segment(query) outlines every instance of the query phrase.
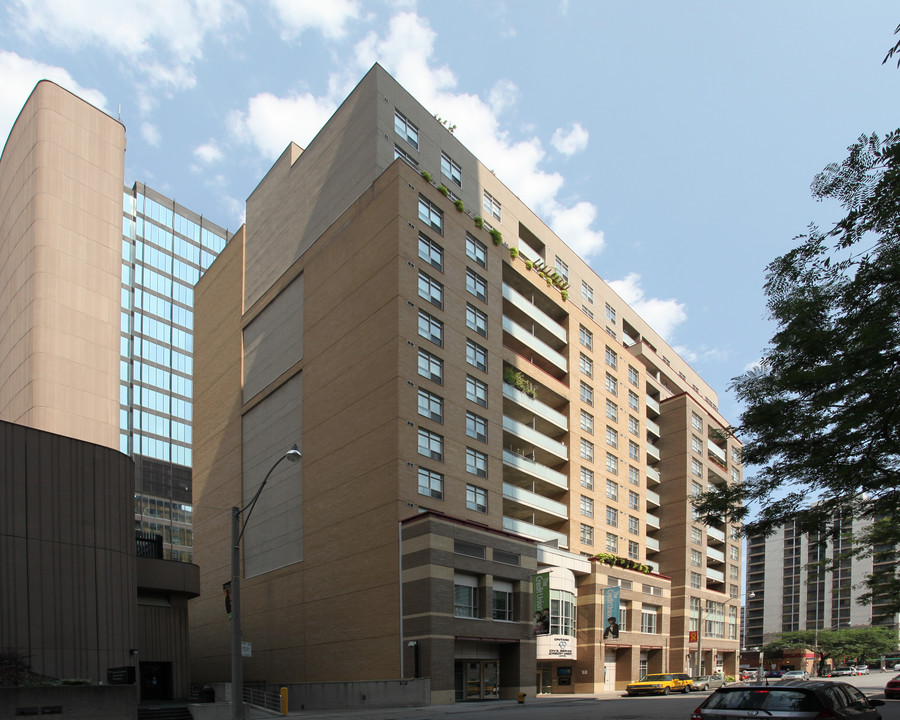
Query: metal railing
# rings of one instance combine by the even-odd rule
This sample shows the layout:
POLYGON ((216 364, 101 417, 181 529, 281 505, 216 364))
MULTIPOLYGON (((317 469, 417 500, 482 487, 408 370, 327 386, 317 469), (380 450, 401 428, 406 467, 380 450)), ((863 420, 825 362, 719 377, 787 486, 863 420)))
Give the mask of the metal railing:
POLYGON ((243 689, 243 699, 246 703, 272 711, 277 712, 281 712, 281 698, 280 693, 269 692, 263 689, 250 687, 245 685, 243 689))

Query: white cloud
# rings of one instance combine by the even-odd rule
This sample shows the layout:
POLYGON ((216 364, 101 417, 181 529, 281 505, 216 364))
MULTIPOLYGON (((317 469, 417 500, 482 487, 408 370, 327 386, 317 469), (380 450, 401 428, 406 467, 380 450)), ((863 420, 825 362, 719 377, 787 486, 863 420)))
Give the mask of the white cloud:
POLYGON ((590 203, 582 201, 571 207, 565 207, 557 204, 551 212, 551 227, 577 254, 586 259, 597 255, 602 251, 604 244, 604 233, 590 229, 596 219, 596 207, 590 203))
POLYGON ((194 149, 194 156, 201 162, 206 165, 217 163, 223 159, 224 155, 222 151, 214 140, 212 140, 194 149))
POLYGON ((588 144, 589 134, 587 130, 582 127, 580 123, 575 123, 567 130, 559 127, 553 134, 551 141, 554 148, 559 152, 567 156, 571 156, 586 149, 588 144))
POLYGON ((161 134, 157 126, 148 122, 141 123, 141 134, 144 140, 152 147, 158 147, 161 142, 161 134))
POLYGON ((676 327, 685 321, 687 317, 684 304, 672 299, 665 300, 646 297, 641 284, 641 276, 636 273, 630 273, 624 279, 612 281, 608 283, 617 294, 627 303, 662 337, 669 343, 676 327))
POLYGON ((506 79, 500 79, 491 90, 489 96, 489 103, 492 111, 498 114, 515 104, 518 98, 518 88, 516 84, 510 80, 506 79))
POLYGON ((268 0, 283 24, 282 39, 291 40, 300 36, 307 29, 317 29, 328 39, 339 39, 346 34, 346 25, 360 16, 359 3, 355 0, 268 0))
POLYGON ((0 78, 4 78, 0 85, 0 146, 5 143, 14 122, 37 82, 43 79, 51 80, 105 112, 107 100, 104 95, 97 90, 80 86, 65 69, 37 62, 20 56, 11 52, 0 51, 0 78))

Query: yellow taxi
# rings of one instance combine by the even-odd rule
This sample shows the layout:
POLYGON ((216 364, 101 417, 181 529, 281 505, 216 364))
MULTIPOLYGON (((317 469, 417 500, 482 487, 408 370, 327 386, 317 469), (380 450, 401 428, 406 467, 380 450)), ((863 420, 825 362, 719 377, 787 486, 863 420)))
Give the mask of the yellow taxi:
POLYGON ((642 677, 640 681, 626 685, 626 695, 654 694, 667 695, 671 692, 678 692, 687 693, 691 690, 692 680, 689 675, 682 673, 665 673, 661 674, 649 674, 642 677))

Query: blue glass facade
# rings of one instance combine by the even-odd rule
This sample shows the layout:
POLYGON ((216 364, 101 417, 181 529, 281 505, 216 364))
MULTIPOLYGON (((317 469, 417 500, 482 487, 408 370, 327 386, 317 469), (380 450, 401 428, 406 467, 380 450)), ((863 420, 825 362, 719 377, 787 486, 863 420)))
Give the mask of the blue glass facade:
POLYGON ((227 231, 138 182, 123 192, 123 205, 120 376, 120 450, 135 459, 135 529, 163 535, 165 558, 182 561, 192 560, 192 492, 191 477, 193 338, 193 287, 231 237, 227 231))

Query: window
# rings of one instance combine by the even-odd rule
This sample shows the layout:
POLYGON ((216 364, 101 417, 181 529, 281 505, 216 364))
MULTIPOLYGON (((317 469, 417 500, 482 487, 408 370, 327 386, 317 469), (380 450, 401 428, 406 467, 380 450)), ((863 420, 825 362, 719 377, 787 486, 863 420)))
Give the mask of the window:
POLYGON ((475 332, 487 338, 487 322, 488 318, 486 313, 467 302, 466 311, 466 325, 475 332))
POLYGON ((423 495, 438 499, 443 499, 443 474, 424 468, 418 467, 418 492, 423 495))
POLYGON ((697 567, 702 567, 702 555, 700 551, 693 549, 690 552, 690 565, 697 567))
POLYGON ((443 437, 424 428, 418 428, 418 453, 434 460, 443 461, 443 437))
POLYGON ((582 280, 581 287, 582 296, 588 303, 593 304, 594 298, 593 288, 589 284, 582 280))
POLYGON ((639 374, 637 369, 632 366, 628 366, 628 382, 637 387, 639 384, 639 374))
POLYGON ((395 144, 394 149, 394 158, 395 160, 399 158, 403 160, 413 167, 413 168, 418 169, 418 161, 409 153, 402 148, 395 144))
POLYGON ((629 533, 637 535, 641 534, 640 533, 640 524, 639 520, 636 516, 630 515, 628 521, 628 525, 629 533))
POLYGON ((729 565, 729 576, 731 579, 735 579, 739 578, 739 567, 735 565, 729 565))
POLYGON ((702 582, 702 578, 701 574, 693 571, 691 571, 690 576, 690 587, 694 589, 700 589, 702 582))
POLYGON ((420 415, 438 422, 443 422, 443 398, 421 388, 418 391, 418 411, 420 415))
POLYGON ((607 479, 606 482, 606 497, 613 500, 618 500, 618 485, 615 481, 607 479))
POLYGON ((616 422, 618 418, 618 408, 615 402, 611 400, 607 399, 606 402, 606 417, 616 422))
POLYGON ((418 239, 418 251, 419 257, 434 267, 439 270, 443 270, 443 248, 438 244, 426 236, 420 233, 418 239))
POLYGON ((640 560, 640 547, 637 541, 629 540, 628 543, 628 558, 635 560, 640 560))
POLYGON ((593 518, 594 514, 594 503, 592 499, 586 496, 582 495, 580 498, 580 509, 581 515, 589 518, 593 518))
POLYGON ((606 532, 606 552, 617 553, 618 551, 618 537, 615 533, 606 532))
POLYGON ((581 309, 589 318, 594 319, 594 315, 593 311, 589 309, 586 305, 582 305, 581 309))
POLYGON ((588 349, 592 349, 593 340, 593 336, 592 332, 582 325, 579 325, 579 338, 582 345, 588 349))
POLYGON ((582 373, 589 377, 593 377, 593 361, 588 356, 583 353, 580 353, 579 362, 579 367, 582 373))
POLYGON ((443 361, 436 356, 424 350, 418 349, 418 374, 439 384, 442 384, 443 361))
POLYGON ((590 434, 593 434, 594 428, 594 420, 593 415, 582 409, 580 412, 580 426, 582 430, 590 434))
POLYGON ((441 170, 442 174, 459 187, 461 187, 461 168, 447 153, 443 152, 441 154, 441 170))
POLYGON ((613 527, 618 527, 618 511, 615 507, 607 506, 606 509, 606 522, 608 526, 613 527))
POLYGON ((628 396, 628 404, 631 409, 635 410, 639 410, 639 398, 637 394, 630 390, 629 389, 628 396))
POLYGON ((739 549, 737 546, 733 545, 729 547, 730 553, 730 559, 737 561, 739 558, 739 549))
POLYGON ((484 211, 487 215, 491 216, 497 220, 502 222, 501 204, 485 189, 483 199, 483 205, 484 211))
POLYGON ((618 432, 614 427, 608 426, 606 428, 606 441, 611 447, 618 448, 618 432))
POLYGON ((470 340, 467 340, 466 349, 466 359, 469 364, 483 371, 487 372, 487 349, 470 340))
POLYGON ((593 527, 589 525, 581 523, 580 526, 580 540, 583 545, 593 546, 594 542, 594 534, 593 527))
POLYGON ((443 214, 440 209, 425 198, 420 195, 418 205, 418 210, 419 218, 437 232, 442 233, 443 218, 443 214))
POLYGON ((613 340, 616 340, 616 333, 613 329, 608 326, 604 328, 606 332, 613 340))
POLYGON ((395 132, 402 138, 415 148, 418 149, 418 128, 408 120, 400 111, 395 109, 395 132))
POLYGON ((617 395, 618 389, 617 379, 612 375, 610 373, 606 373, 605 379, 605 383, 606 389, 611 395, 617 395))
POLYGON ((514 601, 513 584, 510 582, 493 579, 493 619, 501 621, 514 621, 514 601))
POLYGON ((585 489, 593 490, 594 486, 594 473, 590 468, 580 467, 580 480, 581 486, 587 488, 585 489))
POLYGON ((628 444, 629 448, 629 458, 636 460, 640 460, 640 450, 639 445, 635 442, 630 439, 628 444))
POLYGON ((466 490, 466 505, 468 509, 482 513, 487 513, 487 490, 467 483, 466 490))
POLYGON ((487 420, 483 417, 471 412, 466 412, 466 434, 470 437, 483 442, 487 442, 487 420))
POLYGON ((454 577, 454 614, 457 617, 472 618, 478 618, 478 579, 477 577, 456 573, 454 577))
POLYGON ((439 308, 443 308, 443 285, 422 271, 419 271, 418 282, 418 292, 419 296, 439 308))
POLYGON ((694 412, 691 412, 691 424, 694 429, 702 431, 703 429, 703 422, 701 416, 694 412))
POLYGON ((521 565, 521 558, 519 554, 502 551, 498 549, 493 549, 493 558, 495 562, 515 566, 517 567, 521 565))
POLYGON ((580 397, 581 401, 590 406, 593 406, 593 388, 582 380, 580 383, 580 397))
POLYGON ((593 443, 581 437, 580 442, 580 454, 581 458, 592 462, 594 458, 594 447, 593 443))
POLYGON ((454 544, 453 553, 463 555, 479 559, 485 559, 486 555, 485 546, 479 544, 468 542, 463 540, 455 539, 454 544))
POLYGON ((562 280, 568 281, 568 266, 559 256, 555 256, 555 264, 557 273, 564 279, 562 280))
POLYGON ((691 462, 692 474, 702 477, 703 471, 703 467, 702 463, 695 458, 692 458, 691 462))
POLYGON ((616 310, 612 306, 607 303, 605 306, 606 319, 611 323, 616 324, 616 310))
POLYGON ((610 453, 606 453, 606 471, 614 475, 618 475, 618 460, 616 456, 610 453))
POLYGON ((474 270, 467 269, 466 274, 466 290, 482 301, 486 301, 487 284, 485 279, 473 271, 474 270))
POLYGON ((737 446, 733 446, 730 448, 732 460, 735 463, 740 463, 741 459, 741 455, 740 450, 737 446))
POLYGON ((638 468, 633 466, 629 466, 629 482, 634 485, 639 486, 640 484, 640 474, 638 468))
POLYGON ((628 497, 629 495, 629 500, 628 502, 629 508, 637 510, 640 506, 640 497, 638 493, 629 489, 628 497))
POLYGON ((483 407, 487 407, 487 385, 482 381, 467 374, 466 381, 466 395, 467 399, 483 407))
POLYGON ((697 544, 702 544, 703 541, 702 532, 699 528, 695 527, 691 527, 691 542, 697 544))
POLYGON ((440 346, 443 342, 443 323, 439 320, 423 310, 419 310, 418 315, 418 332, 420 336, 440 346))
POLYGON ((469 473, 486 478, 487 476, 487 454, 470 448, 466 448, 466 469, 469 473))
POLYGON ((632 434, 640 436, 640 429, 639 420, 633 416, 629 416, 629 430, 632 434))
POLYGON ((735 584, 729 584, 729 593, 730 597, 735 598, 739 597, 739 586, 735 584))
POLYGON ((487 257, 486 252, 486 246, 478 240, 467 233, 466 240, 466 255, 471 259, 482 267, 486 267, 486 261, 487 257))
POLYGON ((641 633, 656 634, 657 632, 657 623, 658 611, 657 607, 645 605, 642 607, 641 618, 641 633))
POLYGON ((607 346, 605 349, 605 360, 607 365, 613 368, 617 368, 617 356, 616 352, 607 346))
POLYGON ((698 453, 702 454, 702 444, 701 439, 696 436, 692 434, 691 441, 691 445, 692 451, 698 453))

